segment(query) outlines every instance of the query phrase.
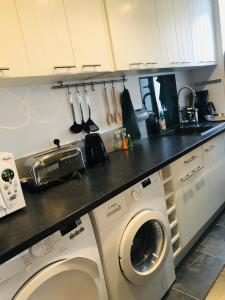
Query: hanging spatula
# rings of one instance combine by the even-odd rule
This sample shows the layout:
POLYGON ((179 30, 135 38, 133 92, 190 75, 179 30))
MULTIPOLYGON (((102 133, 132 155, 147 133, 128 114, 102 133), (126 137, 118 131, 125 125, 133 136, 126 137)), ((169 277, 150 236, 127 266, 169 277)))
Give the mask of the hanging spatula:
POLYGON ((99 130, 99 128, 94 122, 91 118, 91 114, 90 101, 89 95, 87 90, 85 90, 85 99, 87 104, 88 110, 88 119, 85 123, 85 126, 87 126, 91 132, 95 132, 99 130))

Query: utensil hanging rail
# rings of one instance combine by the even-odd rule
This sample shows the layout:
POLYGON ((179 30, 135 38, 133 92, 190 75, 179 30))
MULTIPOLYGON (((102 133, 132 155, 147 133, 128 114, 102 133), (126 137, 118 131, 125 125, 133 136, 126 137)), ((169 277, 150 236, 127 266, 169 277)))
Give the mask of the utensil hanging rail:
POLYGON ((124 86, 124 84, 127 80, 125 76, 121 76, 123 77, 120 79, 105 80, 101 81, 82 82, 78 83, 66 83, 62 81, 58 82, 58 85, 54 85, 53 84, 52 89, 59 89, 77 87, 82 87, 91 86, 93 90, 94 88, 94 86, 97 85, 101 85, 112 84, 120 82, 122 82, 124 86))

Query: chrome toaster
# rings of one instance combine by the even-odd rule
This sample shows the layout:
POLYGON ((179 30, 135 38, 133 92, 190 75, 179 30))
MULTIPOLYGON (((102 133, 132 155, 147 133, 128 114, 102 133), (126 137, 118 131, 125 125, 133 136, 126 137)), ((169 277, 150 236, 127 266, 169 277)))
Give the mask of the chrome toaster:
POLYGON ((51 150, 40 154, 30 158, 25 161, 25 168, 27 168, 30 175, 30 181, 34 187, 38 188, 50 185, 54 183, 61 182, 77 176, 85 169, 85 166, 82 153, 80 148, 70 145, 51 150))

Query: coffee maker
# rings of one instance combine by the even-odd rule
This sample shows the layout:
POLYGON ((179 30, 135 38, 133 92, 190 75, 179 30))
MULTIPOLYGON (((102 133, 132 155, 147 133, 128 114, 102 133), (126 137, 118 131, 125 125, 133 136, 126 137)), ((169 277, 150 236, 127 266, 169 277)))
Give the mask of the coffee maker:
POLYGON ((103 142, 100 135, 97 133, 92 133, 94 134, 89 134, 85 136, 85 146, 84 144, 85 150, 86 162, 87 166, 91 166, 89 167, 103 165, 109 162, 109 156, 108 156, 103 142))
POLYGON ((196 99, 197 97, 196 106, 197 110, 198 108, 198 113, 199 121, 206 121, 205 115, 206 116, 210 116, 217 112, 213 102, 209 102, 208 99, 208 90, 204 90, 196 92, 196 99))

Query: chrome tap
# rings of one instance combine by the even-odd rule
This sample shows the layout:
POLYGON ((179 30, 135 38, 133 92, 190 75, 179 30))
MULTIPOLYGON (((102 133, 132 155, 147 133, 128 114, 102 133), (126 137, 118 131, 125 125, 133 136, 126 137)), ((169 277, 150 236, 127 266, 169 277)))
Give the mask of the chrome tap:
POLYGON ((182 90, 187 89, 191 91, 193 98, 192 106, 190 107, 194 108, 196 103, 197 97, 196 99, 196 94, 193 88, 189 86, 184 86, 180 88, 178 92, 178 103, 179 105, 179 100, 180 94, 182 90))
POLYGON ((178 100, 179 116, 180 124, 182 127, 184 123, 188 122, 186 119, 184 122, 183 118, 182 113, 185 112, 189 115, 189 122, 191 123, 193 122, 192 120, 194 119, 194 123, 198 123, 198 109, 195 108, 196 103, 197 99, 196 94, 193 88, 189 86, 184 86, 180 88, 178 92, 178 100), (179 100, 181 91, 185 89, 188 89, 191 93, 193 98, 192 103, 192 105, 188 107, 181 108, 180 105, 179 100))

